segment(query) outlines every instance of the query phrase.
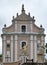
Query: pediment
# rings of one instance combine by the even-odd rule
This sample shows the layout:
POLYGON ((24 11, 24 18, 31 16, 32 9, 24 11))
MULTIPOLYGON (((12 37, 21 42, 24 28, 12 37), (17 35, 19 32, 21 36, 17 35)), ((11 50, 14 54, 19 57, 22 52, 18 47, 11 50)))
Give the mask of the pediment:
POLYGON ((34 18, 30 16, 25 13, 23 13, 18 16, 19 17, 13 18, 15 19, 11 21, 13 21, 17 20, 18 21, 36 21, 33 19, 34 18))

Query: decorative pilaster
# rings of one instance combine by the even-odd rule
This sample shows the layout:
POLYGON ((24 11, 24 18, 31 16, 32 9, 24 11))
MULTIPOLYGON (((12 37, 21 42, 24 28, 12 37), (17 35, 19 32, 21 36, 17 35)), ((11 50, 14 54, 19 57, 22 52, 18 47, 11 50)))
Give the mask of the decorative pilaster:
POLYGON ((30 38, 30 54, 32 60, 33 58, 33 35, 31 35, 30 38))
POLYGON ((6 59, 7 57, 7 62, 10 62, 11 60, 10 55, 10 51, 7 51, 7 55, 6 59))
POLYGON ((34 62, 37 62, 37 36, 34 36, 34 62))
POLYGON ((15 35, 15 61, 17 61, 17 35, 15 35))
POLYGON ((44 36, 41 36, 41 45, 43 56, 43 62, 45 62, 45 46, 44 43, 45 45, 45 40, 44 36))
POLYGON ((2 48, 3 58, 3 62, 6 62, 6 58, 5 60, 6 54, 6 36, 3 36, 2 43, 3 41, 2 48))
POLYGON ((32 20, 30 23, 30 30, 32 33, 32 20))
POLYGON ((44 46, 44 40, 45 40, 43 35, 42 37, 41 35, 41 46, 44 46))
POLYGON ((13 35, 11 35, 11 62, 13 62, 13 35))
POLYGON ((17 21, 15 21, 15 32, 17 32, 17 21))

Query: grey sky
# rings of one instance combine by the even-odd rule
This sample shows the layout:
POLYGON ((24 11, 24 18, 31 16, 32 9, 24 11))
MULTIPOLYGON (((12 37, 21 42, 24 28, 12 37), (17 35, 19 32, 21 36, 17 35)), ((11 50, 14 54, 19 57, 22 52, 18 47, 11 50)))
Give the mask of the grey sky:
MULTIPOLYGON (((36 23, 39 27, 41 23, 45 29, 46 39, 45 40, 47 43, 47 0, 0 0, 0 34, 1 36, 3 25, 6 24, 7 24, 7 26, 11 25, 12 16, 13 16, 17 17, 16 16, 17 11, 20 15, 21 11, 21 7, 23 3, 25 8, 27 15, 29 11, 31 15, 31 16, 35 16, 36 23)), ((1 48, 2 50, 2 42, 1 41, 2 41, 0 37, 0 52, 1 54, 2 52, 1 48)))

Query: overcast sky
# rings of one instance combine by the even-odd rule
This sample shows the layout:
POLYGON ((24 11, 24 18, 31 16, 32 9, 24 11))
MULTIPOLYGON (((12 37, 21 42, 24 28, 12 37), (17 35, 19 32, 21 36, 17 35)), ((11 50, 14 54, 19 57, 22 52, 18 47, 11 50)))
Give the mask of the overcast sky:
POLYGON ((43 26, 44 29, 45 27, 45 33, 46 35, 45 42, 47 42, 47 0, 0 0, 0 53, 2 53, 2 43, 1 36, 3 25, 6 24, 7 26, 11 25, 12 16, 13 16, 17 17, 16 16, 17 11, 20 15, 21 11, 22 4, 24 4, 25 10, 28 15, 29 11, 31 15, 32 16, 30 17, 35 16, 35 18, 36 22, 35 22, 37 26, 40 26, 41 23, 43 26))

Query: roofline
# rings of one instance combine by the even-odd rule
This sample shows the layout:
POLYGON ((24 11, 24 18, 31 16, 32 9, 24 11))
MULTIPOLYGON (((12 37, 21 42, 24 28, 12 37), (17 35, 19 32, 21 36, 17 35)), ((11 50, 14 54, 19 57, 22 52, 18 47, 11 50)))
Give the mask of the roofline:
POLYGON ((14 25, 12 24, 9 26, 1 29, 7 29, 11 27, 12 26, 14 25))
POLYGON ((39 27, 35 24, 34 25, 39 29, 41 29, 46 30, 43 28, 39 27))

